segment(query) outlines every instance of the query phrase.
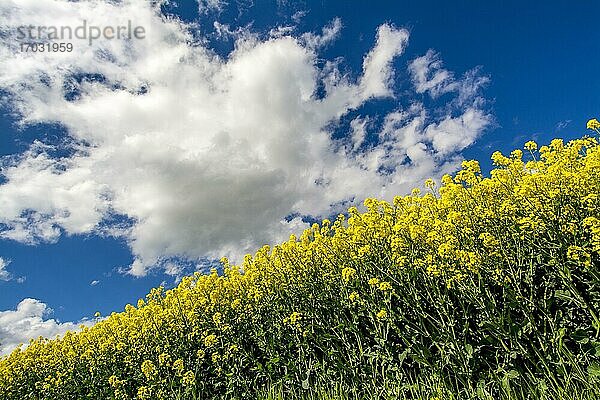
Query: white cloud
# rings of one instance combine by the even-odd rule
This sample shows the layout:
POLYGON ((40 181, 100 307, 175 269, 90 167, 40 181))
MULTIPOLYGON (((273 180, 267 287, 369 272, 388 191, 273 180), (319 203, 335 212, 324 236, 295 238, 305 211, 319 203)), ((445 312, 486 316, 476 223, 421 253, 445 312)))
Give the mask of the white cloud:
POLYGON ((427 92, 434 99, 444 94, 452 92, 458 92, 457 102, 462 105, 467 101, 477 100, 479 90, 489 82, 489 77, 479 75, 479 68, 475 68, 466 72, 461 80, 455 79, 454 73, 443 68, 443 63, 438 53, 432 50, 428 50, 426 54, 411 61, 408 68, 417 93, 423 93, 427 92))
MULTIPOLYGON (((476 70, 461 79, 437 77, 434 85, 415 80, 416 92, 441 90, 444 85, 453 85, 453 98, 436 113, 415 101, 400 105, 386 116, 382 129, 367 123, 373 116, 359 115, 348 131, 349 146, 331 138, 330 126, 371 99, 392 98, 395 73, 394 62, 408 44, 409 32, 387 24, 379 26, 374 47, 364 56, 362 72, 356 80, 340 72, 337 61, 329 61, 320 69, 316 47, 282 29, 277 36, 262 40, 255 35, 240 35, 232 54, 221 58, 190 37, 187 25, 162 15, 145 0, 132 0, 119 3, 98 1, 74 2, 63 0, 8 1, 0 3, 0 12, 7 25, 78 25, 83 17, 100 26, 127 24, 128 19, 146 28, 147 39, 130 41, 98 40, 90 46, 76 40, 74 53, 22 53, 16 50, 13 37, 0 37, 0 87, 11 94, 11 103, 24 124, 49 123, 62 125, 69 134, 70 153, 59 158, 52 156, 55 149, 35 142, 27 152, 4 160, 2 173, 7 181, 0 186, 0 222, 5 228, 2 237, 28 243, 57 240, 62 234, 105 233, 126 237, 135 259, 128 272, 140 277, 157 263, 168 273, 178 277, 179 271, 165 260, 174 256, 195 260, 203 257, 238 256, 265 243, 276 242, 306 226, 298 217, 286 223, 289 214, 323 216, 344 210, 343 202, 373 196, 389 199, 430 177, 454 170, 460 162, 460 151, 471 144, 491 121, 477 94, 481 84, 476 70), (109 218, 115 215, 127 216, 133 222, 131 226, 110 225, 109 218), (82 74, 101 74, 104 79, 84 80, 82 74), (73 87, 78 92, 65 97, 65 87, 73 87), (365 143, 369 131, 379 141, 365 143), (324 96, 316 96, 318 85, 324 85, 324 96)), ((324 43, 338 35, 341 24, 334 21, 314 43, 324 43)))
POLYGON ((455 117, 448 116, 438 123, 430 124, 425 130, 425 135, 431 143, 434 150, 440 155, 452 154, 462 150, 474 142, 480 132, 491 122, 490 117, 480 110, 470 107, 465 110, 462 115, 455 117))
POLYGON ((352 147, 352 151, 356 152, 362 146, 366 139, 367 132, 367 128, 369 121, 368 117, 363 118, 357 117, 350 122, 351 133, 352 147))
POLYGON ((417 93, 429 92, 432 97, 437 97, 449 91, 453 90, 457 86, 454 82, 453 74, 442 67, 443 64, 437 53, 430 49, 426 54, 411 61, 409 65, 409 70, 417 93))
POLYGON ((13 274, 6 270, 6 268, 11 262, 11 260, 3 259, 5 258, 0 257, 0 281, 15 281, 18 283, 22 283, 27 279, 23 276, 17 277, 13 275, 13 274))
POLYGON ((6 272, 6 268, 10 263, 9 259, 8 261, 1 257, 0 258, 0 281, 7 281, 12 279, 11 275, 7 270, 6 272))
POLYGON ((308 47, 315 49, 325 46, 330 43, 338 37, 341 31, 342 27, 342 23, 340 18, 334 18, 328 25, 324 26, 320 35, 310 32, 305 33, 301 35, 301 37, 308 47))
MULTIPOLYGON (((223 40, 227 40, 232 39, 238 41, 238 43, 242 43, 247 42, 254 43, 257 39, 257 34, 251 31, 251 24, 244 26, 233 28, 228 24, 224 24, 217 21, 213 22, 214 31, 214 35, 218 38, 223 40)), ((272 30, 270 35, 277 36, 282 36, 286 31, 289 32, 289 30, 281 27, 281 30, 272 30)))
POLYGON ((568 119, 567 120, 563 120, 558 122, 555 127, 556 130, 559 131, 564 129, 573 121, 568 119))
POLYGON ((377 41, 375 46, 366 56, 363 63, 363 75, 360 80, 360 87, 363 101, 377 97, 384 97, 392 95, 391 87, 393 75, 393 70, 391 67, 391 61, 395 57, 403 52, 408 42, 409 34, 407 30, 403 29, 398 30, 389 25, 385 24, 379 27, 377 34, 377 41))
POLYGON ((227 5, 229 3, 224 0, 198 0, 199 8, 199 12, 202 14, 206 14, 210 12, 219 12, 223 10, 227 5))
MULTIPOLYGON (((0 356, 8 354, 20 344, 28 344, 29 340, 40 337, 53 338, 58 335, 62 335, 69 330, 77 330, 80 324, 75 324, 70 322, 62 323, 53 319, 44 319, 53 312, 47 305, 35 299, 27 298, 18 303, 16 310, 12 310, 0 311, 0 356)), ((91 325, 92 321, 84 321, 80 323, 86 325, 91 325)))

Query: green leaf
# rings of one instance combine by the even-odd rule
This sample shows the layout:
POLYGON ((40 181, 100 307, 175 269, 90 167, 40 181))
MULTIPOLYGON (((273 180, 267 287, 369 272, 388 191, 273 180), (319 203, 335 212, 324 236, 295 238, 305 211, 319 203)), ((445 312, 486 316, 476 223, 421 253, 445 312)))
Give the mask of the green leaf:
POLYGON ((599 378, 600 378, 600 366, 597 364, 593 364, 589 366, 588 367, 588 373, 590 377, 599 378))
POLYGON ((302 388, 306 390, 310 389, 309 388, 309 382, 308 378, 302 381, 302 388))
POLYGON ((507 372, 505 376, 506 379, 513 379, 518 377, 519 376, 519 372, 515 370, 511 370, 507 372))
POLYGON ((471 358, 473 354, 473 349, 472 345, 468 344, 466 344, 465 349, 469 358, 471 358))
POLYGON ((600 342, 593 341, 593 345, 595 349, 595 354, 596 356, 600 356, 600 342))

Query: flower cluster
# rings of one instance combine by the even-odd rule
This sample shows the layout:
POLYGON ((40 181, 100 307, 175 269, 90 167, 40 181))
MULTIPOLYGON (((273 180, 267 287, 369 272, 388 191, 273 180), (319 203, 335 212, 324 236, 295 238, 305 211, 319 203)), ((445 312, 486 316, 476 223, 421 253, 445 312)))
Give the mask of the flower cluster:
MULTIPOLYGON (((420 373, 458 371, 465 376, 488 371, 523 367, 533 374, 538 364, 528 357, 529 351, 546 351, 551 359, 553 344, 540 350, 527 347, 528 339, 537 346, 544 338, 532 328, 575 330, 572 324, 580 323, 590 346, 593 330, 600 330, 597 290, 600 241, 600 147, 595 139, 587 137, 566 143, 558 139, 543 147, 529 141, 525 146, 527 158, 520 149, 508 155, 493 153, 496 168, 485 178, 476 161, 465 161, 455 176, 445 175, 438 186, 433 180, 426 181, 427 194, 417 190, 388 202, 367 198, 363 213, 353 207, 333 221, 326 220, 276 246, 261 248, 237 266, 222 258, 222 271, 185 277, 174 290, 153 289, 143 300, 90 326, 55 340, 38 339, 0 360, 0 391, 6 399, 109 398, 203 398, 228 393, 243 393, 271 382, 305 385, 308 371, 323 371, 324 382, 362 379, 360 373, 374 380, 381 374, 420 373), (536 282, 545 282, 552 277, 550 310, 555 310, 567 295, 573 311, 555 317, 556 311, 536 308, 547 296, 536 282), (546 314, 555 318, 546 326, 546 314)), ((579 342, 567 341, 572 352, 585 347, 579 342)), ((592 119, 587 128, 598 130, 600 124, 592 119)))

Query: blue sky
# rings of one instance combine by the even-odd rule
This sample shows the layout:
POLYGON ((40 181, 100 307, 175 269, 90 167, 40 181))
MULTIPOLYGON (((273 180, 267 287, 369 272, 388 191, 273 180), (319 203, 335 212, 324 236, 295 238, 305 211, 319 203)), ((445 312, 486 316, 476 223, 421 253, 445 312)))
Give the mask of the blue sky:
MULTIPOLYGON (((115 5, 92 0, 100 11, 69 3, 64 22, 54 8, 57 2, 44 0, 35 5, 10 1, 0 6, 1 36, 0 88, 3 98, 0 119, 0 149, 3 170, 0 179, 0 203, 5 210, 0 219, 0 319, 26 298, 36 299, 40 307, 20 311, 31 327, 29 334, 62 332, 61 323, 119 311, 161 283, 171 286, 183 275, 205 267, 224 253, 234 257, 302 229, 306 222, 338 212, 369 194, 387 196, 403 193, 426 178, 454 170, 461 158, 477 158, 488 171, 491 152, 512 150, 531 138, 544 143, 555 137, 570 139, 585 134, 585 121, 600 114, 599 3, 550 1, 538 6, 514 1, 459 2, 319 1, 180 1, 162 5, 163 20, 145 2, 133 1, 115 5), (15 49, 11 29, 22 24, 66 24, 89 17, 101 24, 118 24, 126 16, 145 26, 150 33, 143 43, 75 45, 78 57, 61 59, 50 54, 29 59, 15 49), (406 144, 408 121, 421 123, 415 143, 406 144), (436 87, 430 79, 438 72, 447 77, 436 87), (386 59, 368 72, 366 60, 386 59), (417 74, 426 65, 427 81, 418 82, 417 74), (324 87, 326 79, 334 79, 329 95, 324 87), (470 134, 462 138, 457 120, 470 134), (82 97, 70 98, 67 90, 74 90, 82 97), (288 27, 277 34, 268 32, 277 27, 288 27), (315 84, 311 99, 303 97, 315 84), (270 130, 259 131, 262 120, 270 130), (93 74, 106 76, 94 83, 93 74)), ((0 327, 0 341, 16 341, 12 329, 0 327)))

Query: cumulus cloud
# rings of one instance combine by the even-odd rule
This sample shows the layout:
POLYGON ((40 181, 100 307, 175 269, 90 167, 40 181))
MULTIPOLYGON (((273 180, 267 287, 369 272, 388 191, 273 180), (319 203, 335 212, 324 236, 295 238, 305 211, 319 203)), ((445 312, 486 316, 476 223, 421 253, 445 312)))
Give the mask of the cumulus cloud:
POLYGON ((21 344, 27 344, 30 339, 34 339, 40 337, 53 338, 58 335, 62 335, 69 330, 77 330, 80 324, 91 325, 92 321, 83 321, 79 324, 75 324, 70 322, 62 323, 53 319, 46 319, 46 317, 52 313, 52 309, 38 300, 30 298, 26 298, 17 305, 16 310, 12 310, 0 311, 0 356, 5 355, 9 353, 21 344))
POLYGON ((47 0, 8 0, 0 3, 0 14, 9 30, 28 24, 77 26, 84 19, 97 26, 127 25, 128 21, 146 28, 145 40, 95 40, 92 45, 73 39, 73 53, 21 53, 11 35, 0 36, 0 88, 9 93, 10 105, 20 116, 20 124, 58 124, 66 130, 67 140, 61 145, 34 142, 26 152, 2 159, 4 183, 0 185, 0 236, 26 243, 57 240, 63 234, 101 233, 125 237, 135 258, 127 272, 140 277, 157 264, 169 275, 178 276, 182 271, 168 260, 175 256, 195 260, 228 255, 236 257, 265 243, 273 243, 307 226, 298 215, 321 217, 342 211, 350 204, 371 196, 389 199, 428 178, 455 170, 460 161, 460 151, 474 142, 491 121, 478 92, 485 80, 474 70, 459 78, 442 69, 440 58, 430 53, 408 65, 417 93, 452 93, 452 99, 438 110, 425 108, 417 99, 396 106, 378 127, 372 115, 363 115, 360 108, 369 101, 395 97, 394 88, 397 60, 408 44, 409 32, 386 23, 378 28, 372 49, 366 53, 357 79, 342 73, 337 59, 318 63, 319 48, 340 34, 341 21, 335 20, 318 36, 293 36, 290 30, 279 30, 276 36, 238 35, 234 51, 225 57, 217 55, 201 41, 194 40, 190 30, 196 28, 160 14, 160 8, 145 0, 130 0, 122 2, 47 0), (332 130, 350 110, 358 113, 343 139, 333 139, 332 130))

